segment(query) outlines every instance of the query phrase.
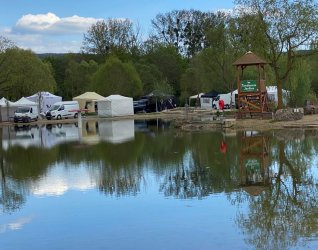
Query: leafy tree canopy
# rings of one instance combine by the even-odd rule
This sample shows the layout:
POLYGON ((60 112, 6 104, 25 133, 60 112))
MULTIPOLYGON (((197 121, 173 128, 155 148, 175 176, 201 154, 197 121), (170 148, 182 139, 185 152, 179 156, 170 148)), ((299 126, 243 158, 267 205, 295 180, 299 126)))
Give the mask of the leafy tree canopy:
POLYGON ((142 83, 138 74, 133 64, 128 62, 129 63, 124 63, 115 57, 110 57, 112 58, 107 59, 105 63, 101 65, 97 71, 93 76, 92 83, 92 87, 95 91, 104 96, 115 94, 120 94, 126 96, 130 96, 134 97, 140 95, 142 92, 142 83))
POLYGON ((1 73, 3 75, 3 79, 0 87, 0 91, 3 95, 10 99, 17 99, 23 96, 27 96, 39 91, 47 91, 54 92, 56 87, 56 83, 54 79, 52 74, 53 70, 51 65, 48 63, 44 63, 32 52, 28 50, 24 50, 16 48, 10 48, 12 49, 7 49, 4 53, 0 54, 0 57, 5 57, 6 59, 0 68, 2 68, 1 73))

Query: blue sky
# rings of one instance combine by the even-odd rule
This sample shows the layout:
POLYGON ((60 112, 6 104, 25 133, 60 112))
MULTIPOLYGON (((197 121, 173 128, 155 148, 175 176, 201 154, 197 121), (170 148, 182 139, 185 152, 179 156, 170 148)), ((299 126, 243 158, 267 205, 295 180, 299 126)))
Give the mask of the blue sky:
POLYGON ((165 13, 177 9, 195 9, 203 11, 214 11, 222 9, 230 9, 234 6, 231 0, 156 0, 69 0, 0 0, 0 35, 4 36, 10 39, 20 47, 32 50, 37 53, 57 52, 78 52, 81 46, 84 34, 90 25, 101 19, 114 18, 127 18, 137 23, 142 27, 142 32, 146 37, 151 29, 151 20, 159 13, 165 13))

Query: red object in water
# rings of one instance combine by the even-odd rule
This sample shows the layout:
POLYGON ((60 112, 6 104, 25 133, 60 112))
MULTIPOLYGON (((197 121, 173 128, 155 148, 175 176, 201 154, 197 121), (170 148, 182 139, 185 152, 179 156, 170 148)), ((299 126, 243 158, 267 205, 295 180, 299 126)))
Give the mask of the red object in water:
POLYGON ((225 154, 226 152, 226 147, 227 147, 225 142, 223 141, 222 140, 220 147, 220 152, 225 154))
POLYGON ((224 100, 223 99, 219 99, 219 109, 222 110, 224 109, 224 100))

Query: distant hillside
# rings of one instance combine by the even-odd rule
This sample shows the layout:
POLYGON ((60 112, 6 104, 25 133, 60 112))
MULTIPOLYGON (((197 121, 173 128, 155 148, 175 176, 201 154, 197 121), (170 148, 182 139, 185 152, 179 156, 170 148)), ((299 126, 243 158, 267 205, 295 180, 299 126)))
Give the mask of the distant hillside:
POLYGON ((45 58, 46 57, 64 57, 66 55, 71 55, 69 54, 76 55, 80 55, 80 53, 38 53, 37 56, 41 59, 45 58))

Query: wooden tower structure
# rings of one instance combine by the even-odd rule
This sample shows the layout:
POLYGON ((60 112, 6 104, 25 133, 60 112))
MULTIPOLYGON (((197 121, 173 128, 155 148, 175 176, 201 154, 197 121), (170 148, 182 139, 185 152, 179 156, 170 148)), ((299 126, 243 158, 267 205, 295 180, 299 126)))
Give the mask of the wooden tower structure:
POLYGON ((267 63, 266 61, 260 58, 250 51, 235 61, 233 64, 236 68, 237 74, 237 80, 238 96, 237 100, 238 112, 238 118, 245 118, 248 116, 253 117, 253 115, 264 116, 265 114, 269 114, 268 105, 268 100, 266 87, 265 82, 265 66, 267 63), (258 74, 258 78, 253 80, 249 79, 245 79, 244 71, 248 66, 252 66, 256 67, 258 74))

